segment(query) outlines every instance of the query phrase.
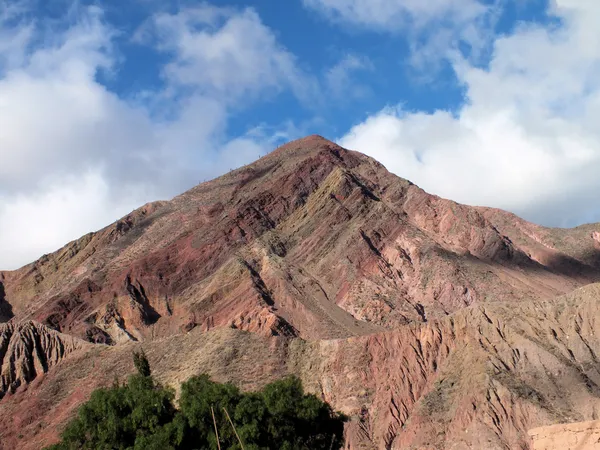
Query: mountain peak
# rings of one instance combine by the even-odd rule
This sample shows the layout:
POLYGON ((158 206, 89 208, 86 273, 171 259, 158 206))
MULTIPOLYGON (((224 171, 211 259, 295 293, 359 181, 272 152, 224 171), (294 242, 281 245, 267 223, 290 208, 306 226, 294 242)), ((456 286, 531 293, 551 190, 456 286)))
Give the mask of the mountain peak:
POLYGON ((316 152, 335 150, 345 150, 333 141, 327 139, 320 135, 314 134, 291 141, 284 144, 279 147, 270 154, 274 156, 292 153, 305 154, 318 153, 316 152))
POLYGON ((324 145, 331 144, 336 145, 334 142, 320 135, 316 134, 312 134, 289 142, 284 145, 313 145, 326 144, 324 145))

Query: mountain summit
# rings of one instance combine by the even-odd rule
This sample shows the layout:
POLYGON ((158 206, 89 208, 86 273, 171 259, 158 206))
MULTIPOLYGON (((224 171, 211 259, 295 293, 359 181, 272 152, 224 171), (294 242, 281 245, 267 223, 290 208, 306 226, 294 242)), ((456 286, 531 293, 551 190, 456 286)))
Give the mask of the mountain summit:
MULTIPOLYGON (((588 360, 600 349, 580 334, 581 349, 571 348, 565 338, 570 319, 554 311, 555 297, 600 280, 600 225, 591 225, 568 230, 543 228, 498 209, 466 206, 428 194, 415 185, 388 172, 380 163, 358 152, 347 150, 319 136, 310 136, 282 146, 256 162, 199 185, 172 200, 148 204, 102 230, 87 235, 17 271, 0 272, 0 321, 34 321, 50 328, 58 343, 60 332, 81 349, 92 349, 79 361, 96 360, 108 373, 116 368, 125 348, 143 342, 152 358, 163 357, 156 370, 169 383, 181 362, 163 350, 170 347, 186 364, 186 373, 210 372, 237 382, 258 384, 288 372, 299 373, 308 385, 354 418, 348 430, 349 448, 407 448, 421 443, 436 425, 447 434, 436 445, 459 432, 453 426, 480 431, 490 449, 525 442, 527 428, 549 424, 553 416, 587 418, 589 411, 573 406, 558 411, 545 386, 530 392, 530 374, 542 374, 550 353, 566 372, 588 360), (539 313, 557 342, 546 344, 545 329, 527 325, 539 313), (214 351, 227 348, 235 343, 236 361, 214 351), (462 368, 475 380, 473 386, 461 385, 462 368), (463 415, 458 426, 448 413, 456 407, 463 415), (213 361, 197 352, 212 349, 213 361), (227 370, 228 363, 240 368, 240 374, 227 370), (472 399, 472 412, 461 402, 472 399), (265 367, 249 369, 253 361, 265 367)), ((64 421, 83 395, 77 386, 56 385, 58 375, 72 380, 77 367, 67 356, 54 367, 41 369, 63 396, 43 404, 67 412, 58 418, 64 421)), ((15 411, 24 385, 3 383, 1 410, 15 411)), ((16 427, 5 417, 4 439, 15 439, 16 427)), ((572 379, 585 384, 584 376, 596 386, 584 367, 572 379)), ((460 442, 473 444, 485 442, 460 434, 460 442)), ((29 418, 30 423, 52 420, 44 415, 29 418)), ((574 315, 579 305, 565 299, 574 315)), ((89 380, 93 373, 82 370, 81 379, 89 380)), ((33 432, 24 433, 33 449, 33 432)), ((578 326, 595 327, 582 318, 578 326)), ((0 347, 0 365, 7 360, 0 347)))

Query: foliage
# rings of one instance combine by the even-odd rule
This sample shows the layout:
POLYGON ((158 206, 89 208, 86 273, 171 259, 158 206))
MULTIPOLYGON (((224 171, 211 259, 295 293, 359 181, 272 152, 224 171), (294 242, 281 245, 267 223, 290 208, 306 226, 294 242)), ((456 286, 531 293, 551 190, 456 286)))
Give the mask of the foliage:
MULTIPOLYGON (((52 449, 58 450, 93 449, 134 449, 147 447, 144 443, 151 441, 164 441, 166 436, 176 435, 172 430, 176 411, 173 405, 174 394, 172 390, 157 385, 151 377, 136 374, 130 377, 127 384, 123 385, 116 384, 107 389, 100 389, 93 392, 89 401, 80 408, 76 417, 66 428, 62 435, 63 441, 52 449)), ((175 448, 168 445, 159 448, 175 448)))
POLYGON ((193 377, 182 384, 178 411, 174 405, 174 391, 158 384, 153 380, 146 355, 142 352, 134 354, 134 363, 139 373, 130 377, 125 385, 115 383, 111 388, 99 389, 92 393, 90 400, 80 408, 77 415, 63 432, 61 442, 48 448, 52 450, 106 450, 110 449, 129 450, 164 450, 203 449, 218 450, 215 423, 221 450, 241 450, 240 439, 245 450, 328 450, 342 448, 344 417, 332 411, 331 407, 313 395, 305 395, 299 378, 291 377, 266 385, 262 391, 242 394, 235 385, 215 383, 206 375, 193 377))
POLYGON ((140 352, 133 352, 133 357, 134 365, 136 369, 140 375, 148 377, 151 375, 151 371, 150 367, 149 362, 143 350, 140 352))

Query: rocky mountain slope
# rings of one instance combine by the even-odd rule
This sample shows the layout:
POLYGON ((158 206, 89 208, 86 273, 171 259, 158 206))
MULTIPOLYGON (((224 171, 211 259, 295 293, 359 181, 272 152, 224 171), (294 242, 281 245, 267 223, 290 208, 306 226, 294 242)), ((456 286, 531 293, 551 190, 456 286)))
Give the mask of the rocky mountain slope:
POLYGON ((18 320, 34 319, 55 329, 95 342, 112 343, 166 336, 199 326, 205 330, 222 325, 269 335, 329 338, 367 334, 415 321, 425 322, 478 302, 552 298, 600 278, 600 227, 568 231, 540 228, 503 211, 465 206, 427 194, 418 187, 390 173, 375 160, 340 147, 315 135, 283 146, 257 162, 199 186, 169 202, 150 203, 103 230, 88 235, 18 271, 0 273, 5 309, 18 320))
MULTIPOLYGON (((192 375, 206 372, 219 381, 232 381, 247 389, 255 388, 290 373, 299 374, 307 388, 352 417, 347 429, 347 449, 532 449, 527 430, 544 425, 597 419, 600 408, 600 367, 597 362, 600 349, 598 333, 600 285, 591 285, 549 302, 490 303, 468 307, 450 316, 425 323, 414 323, 376 334, 333 340, 306 340, 284 337, 270 337, 228 328, 218 328, 205 333, 198 327, 190 332, 143 343, 158 380, 175 386, 192 375)), ((7 396, 0 404, 0 440, 8 448, 35 449, 52 440, 78 404, 97 386, 110 384, 116 374, 123 377, 132 371, 131 351, 142 344, 134 342, 116 346, 93 346, 85 353, 75 353, 58 365, 34 388, 7 396)))
POLYGON ((291 372, 301 375, 307 386, 353 418, 347 429, 348 448, 478 448, 531 448, 527 429, 554 423, 596 419, 599 393, 597 303, 600 293, 598 285, 575 289, 600 280, 600 224, 567 230, 543 228, 500 210, 466 206, 431 195, 391 173, 371 158, 342 148, 316 135, 287 144, 252 164, 197 187, 168 202, 150 203, 105 229, 87 235, 17 271, 0 272, 0 321, 10 337, 23 327, 37 330, 33 345, 9 346, 4 361, 33 361, 21 372, 3 364, 0 374, 5 392, 14 392, 0 401, 0 441, 13 447, 37 448, 50 441, 91 390, 131 371, 130 351, 143 344, 161 381, 175 384, 205 370, 220 380, 232 380, 249 389, 291 372))

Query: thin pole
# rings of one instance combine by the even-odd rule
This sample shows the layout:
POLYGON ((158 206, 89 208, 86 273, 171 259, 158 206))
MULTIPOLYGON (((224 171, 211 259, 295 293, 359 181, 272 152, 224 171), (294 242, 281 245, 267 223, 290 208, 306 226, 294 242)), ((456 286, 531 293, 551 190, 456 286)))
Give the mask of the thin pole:
POLYGON ((244 450, 244 447, 242 442, 231 419, 225 407, 223 407, 223 409, 225 412, 230 423, 237 438, 242 450, 244 450))
POLYGON ((218 450, 221 450, 219 436, 216 421, 213 408, 211 405, 211 409, 213 420, 216 435, 218 450))

